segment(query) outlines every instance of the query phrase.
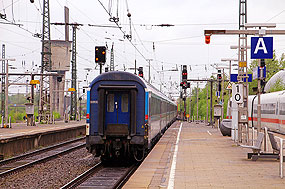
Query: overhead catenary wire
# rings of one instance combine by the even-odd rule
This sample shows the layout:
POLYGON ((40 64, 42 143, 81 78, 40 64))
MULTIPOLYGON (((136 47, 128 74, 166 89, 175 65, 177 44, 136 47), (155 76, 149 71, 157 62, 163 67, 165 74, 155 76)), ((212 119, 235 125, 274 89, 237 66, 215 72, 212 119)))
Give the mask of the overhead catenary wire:
POLYGON ((16 3, 20 1, 21 0, 16 0, 14 3, 12 0, 12 3, 2 9, 4 10, 10 7, 11 6, 12 6, 16 3))
POLYGON ((23 28, 21 24, 17 24, 13 22, 8 20, 8 19, 5 18, 4 20, 8 22, 8 23, 16 26, 22 29, 23 30, 24 30, 29 33, 33 35, 31 36, 38 38, 35 34, 35 33, 32 32, 27 29, 23 28))
POLYGON ((268 22, 277 17, 283 13, 285 12, 285 9, 283 10, 269 19, 265 22, 268 22))
MULTIPOLYGON (((133 43, 128 37, 127 39, 132 45, 136 50, 143 58, 148 64, 148 60, 140 51, 133 43)), ((106 8, 103 3, 99 0, 98 1, 104 9, 109 16, 111 17, 111 16, 106 8)), ((118 22, 114 22, 117 26, 120 31, 124 34, 125 37, 126 35, 126 34, 119 25, 118 22)), ((157 72, 157 71, 155 68, 154 70, 157 72)))

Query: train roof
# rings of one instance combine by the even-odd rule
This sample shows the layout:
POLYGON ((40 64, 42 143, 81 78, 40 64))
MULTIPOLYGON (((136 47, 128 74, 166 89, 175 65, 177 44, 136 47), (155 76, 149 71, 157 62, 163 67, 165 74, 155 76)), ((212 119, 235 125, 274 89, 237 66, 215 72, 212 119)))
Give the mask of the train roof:
POLYGON ((108 72, 101 74, 94 79, 89 86, 90 88, 96 83, 103 80, 108 81, 116 80, 127 81, 135 81, 141 85, 149 91, 166 100, 176 105, 176 103, 161 92, 142 78, 132 73, 120 71, 111 71, 113 72, 108 72))
POLYGON ((264 88, 264 91, 269 92, 271 88, 272 87, 278 82, 280 81, 281 83, 279 84, 284 84, 285 82, 285 70, 280 70, 280 71, 273 75, 266 84, 264 88))
POLYGON ((142 85, 145 89, 146 87, 145 82, 142 81, 139 77, 134 74, 128 72, 118 71, 113 71, 111 72, 106 72, 101 74, 94 79, 91 83, 89 87, 91 88, 94 84, 98 82, 103 80, 106 81, 120 80, 121 81, 135 81, 142 85))
POLYGON ((148 83, 148 82, 143 79, 142 79, 145 83, 145 84, 147 87, 148 91, 150 91, 160 97, 167 100, 168 101, 175 105, 177 104, 173 101, 173 100, 168 97, 163 93, 156 88, 152 85, 148 83))

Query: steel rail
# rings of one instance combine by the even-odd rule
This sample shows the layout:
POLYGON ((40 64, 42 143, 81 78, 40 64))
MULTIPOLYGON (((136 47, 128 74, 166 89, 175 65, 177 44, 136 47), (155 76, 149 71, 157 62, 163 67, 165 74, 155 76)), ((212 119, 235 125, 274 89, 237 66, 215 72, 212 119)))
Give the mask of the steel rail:
POLYGON ((56 148, 61 147, 65 145, 70 144, 84 139, 87 137, 83 136, 85 137, 82 137, 70 140, 53 145, 40 149, 30 152, 17 156, 7 159, 0 161, 0 166, 20 160, 27 158, 31 156, 39 154, 56 148))
POLYGON ((136 164, 130 167, 131 168, 127 171, 126 172, 115 184, 113 187, 113 189, 118 189, 122 188, 129 179, 137 169, 139 167, 140 163, 139 163, 137 164, 136 164))
POLYGON ((90 177, 97 172, 98 169, 103 168, 103 164, 104 163, 100 162, 98 163, 94 166, 72 180, 68 183, 61 187, 61 189, 65 189, 74 188, 82 183, 90 177))

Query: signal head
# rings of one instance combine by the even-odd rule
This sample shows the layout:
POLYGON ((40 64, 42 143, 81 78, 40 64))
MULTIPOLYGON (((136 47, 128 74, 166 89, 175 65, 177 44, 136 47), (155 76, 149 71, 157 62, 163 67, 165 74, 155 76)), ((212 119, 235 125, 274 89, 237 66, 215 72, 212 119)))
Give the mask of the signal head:
POLYGON ((210 44, 210 37, 212 36, 209 35, 205 35, 205 42, 206 44, 210 44))
POLYGON ((95 49, 95 62, 98 63, 105 63, 106 61, 106 47, 104 46, 96 46, 95 49))
POLYGON ((141 76, 143 79, 143 67, 139 67, 138 70, 139 74, 138 74, 140 78, 141 76))
POLYGON ((182 80, 187 80, 187 65, 183 65, 182 76, 182 80))

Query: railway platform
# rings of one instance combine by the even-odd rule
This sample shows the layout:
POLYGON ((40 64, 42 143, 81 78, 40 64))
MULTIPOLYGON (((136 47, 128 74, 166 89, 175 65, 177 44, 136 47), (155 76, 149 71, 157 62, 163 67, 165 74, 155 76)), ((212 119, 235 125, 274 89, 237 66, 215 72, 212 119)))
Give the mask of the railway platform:
POLYGON ((54 124, 37 124, 37 126, 26 126, 26 124, 20 123, 14 123, 11 128, 0 128, 0 155, 5 158, 13 156, 33 149, 50 145, 80 136, 84 136, 86 128, 85 120, 80 121, 72 121, 68 123, 62 122, 64 121, 59 121, 54 124))
POLYGON ((218 129, 207 126, 202 123, 175 122, 166 132, 137 170, 132 176, 123 188, 285 188, 285 179, 279 178, 279 161, 276 160, 262 159, 255 161, 247 159, 247 153, 253 151, 238 146, 228 137, 223 136, 218 129))

